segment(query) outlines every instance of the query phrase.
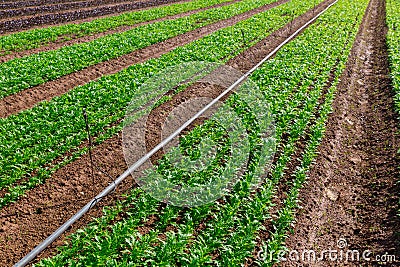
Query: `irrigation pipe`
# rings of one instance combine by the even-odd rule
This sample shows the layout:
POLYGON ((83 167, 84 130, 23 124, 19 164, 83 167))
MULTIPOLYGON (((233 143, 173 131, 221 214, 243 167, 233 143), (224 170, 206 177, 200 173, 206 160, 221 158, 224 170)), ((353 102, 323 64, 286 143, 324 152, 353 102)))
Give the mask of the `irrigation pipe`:
POLYGON ((103 198, 115 190, 116 187, 134 171, 147 161, 152 156, 177 136, 188 126, 203 114, 237 86, 250 76, 257 69, 304 29, 312 23, 339 0, 335 0, 335 1, 297 30, 251 69, 242 76, 234 83, 217 97, 191 118, 187 121, 178 129, 160 143, 144 156, 131 166, 113 182, 94 198, 53 233, 45 239, 42 243, 37 246, 17 263, 13 267, 21 267, 25 266, 67 230, 71 225, 77 221, 103 198))

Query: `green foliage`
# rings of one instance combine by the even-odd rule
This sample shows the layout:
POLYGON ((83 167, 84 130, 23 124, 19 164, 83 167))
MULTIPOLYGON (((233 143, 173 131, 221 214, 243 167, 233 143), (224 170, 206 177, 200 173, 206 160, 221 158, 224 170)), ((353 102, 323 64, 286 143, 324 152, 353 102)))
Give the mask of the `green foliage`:
MULTIPOLYGON (((390 66, 392 82, 395 94, 394 98, 396 111, 400 114, 400 15, 400 5, 399 1, 391 0, 386 2, 386 10, 387 16, 386 18, 388 27, 387 40, 389 55, 390 66)), ((398 217, 400 215, 400 201, 399 203, 398 217)), ((400 150, 397 152, 400 153, 400 150)))
POLYGON ((0 88, 0 98, 63 76, 83 69, 101 62, 116 58, 134 51, 168 39, 204 26, 245 12, 272 2, 275 0, 245 0, 234 4, 204 11, 185 17, 173 20, 168 20, 141 26, 125 32, 108 35, 89 42, 67 46, 54 50, 42 52, 21 58, 14 59, 10 61, 0 64, 0 88))
POLYGON ((395 103, 396 109, 400 114, 400 15, 400 5, 399 1, 390 0, 386 2, 387 18, 387 24, 389 29, 387 35, 387 41, 389 53, 389 59, 390 63, 391 75, 393 86, 395 93, 395 103))
POLYGON ((297 15, 307 9, 307 3, 297 0, 257 15, 232 27, 225 28, 190 44, 180 47, 156 59, 152 59, 143 63, 134 65, 116 74, 102 77, 98 80, 76 88, 67 93, 48 102, 43 102, 31 109, 0 120, 0 188, 8 187, 8 192, 0 201, 0 208, 16 199, 27 190, 44 181, 55 168, 50 163, 58 157, 69 151, 78 150, 79 145, 86 139, 84 122, 81 113, 81 108, 87 106, 90 117, 91 133, 99 143, 122 128, 118 121, 125 115, 125 108, 132 99, 138 99, 136 104, 137 109, 146 104, 146 99, 142 100, 141 96, 147 94, 153 97, 167 93, 161 91, 153 92, 137 91, 138 87, 157 72, 169 66, 177 65, 183 62, 199 61, 218 62, 222 57, 226 61, 238 54, 290 20, 287 16, 282 18, 281 13, 287 10, 297 10, 297 15), (245 39, 254 41, 248 43, 244 46, 242 42, 242 31, 246 33, 245 39), (12 185, 25 176, 27 181, 17 186, 12 185), (38 175, 30 176, 35 170, 45 170, 45 175, 40 171, 38 175), (48 171, 43 166, 50 166, 48 171), (113 124, 117 126, 109 127, 113 124))
POLYGON ((55 41, 60 42, 110 30, 123 26, 131 26, 143 22, 174 15, 214 5, 231 1, 232 0, 196 0, 188 2, 172 4, 167 6, 157 7, 145 10, 130 12, 115 16, 96 19, 92 21, 78 24, 69 24, 58 26, 52 26, 44 28, 39 28, 31 30, 0 36, 0 55, 8 54, 14 51, 18 51, 31 49, 43 46, 55 41))
MULTIPOLYGON (((307 173, 317 155, 317 149, 323 137, 325 130, 325 124, 329 114, 332 110, 332 104, 339 77, 345 69, 345 64, 356 36, 358 27, 362 21, 360 16, 353 26, 347 29, 348 37, 339 42, 332 42, 332 45, 339 49, 338 60, 335 64, 334 82, 328 89, 325 99, 316 114, 315 121, 310 127, 308 136, 310 136, 301 159, 300 164, 292 175, 293 179, 290 183, 291 187, 287 194, 287 198, 283 202, 283 206, 278 212, 277 218, 272 221, 274 231, 271 234, 268 240, 263 241, 263 251, 274 251, 272 261, 268 257, 266 261, 258 261, 259 266, 273 266, 275 262, 279 262, 278 253, 285 250, 284 242, 288 233, 291 229, 295 221, 295 210, 299 207, 298 200, 299 192, 307 178, 307 173)), ((356 14, 364 14, 368 1, 358 1, 354 3, 341 3, 342 8, 347 8, 347 11, 339 17, 348 19, 347 26, 351 25, 351 20, 355 20, 356 14)), ((346 23, 341 26, 346 27, 346 23)))
MULTIPOLYGON (((114 208, 107 209, 104 216, 83 231, 72 236, 70 246, 64 246, 58 255, 40 262, 40 266, 56 266, 63 265, 84 266, 88 264, 106 265, 112 258, 117 265, 190 266, 237 266, 243 263, 245 258, 251 257, 256 244, 255 238, 258 232, 264 229, 262 222, 270 218, 269 210, 276 192, 276 185, 284 175, 288 163, 297 149, 297 141, 308 132, 309 140, 298 169, 295 171, 293 183, 278 218, 273 220, 275 231, 266 246, 273 247, 276 251, 283 248, 282 242, 293 221, 293 211, 297 206, 298 191, 306 178, 305 174, 315 157, 315 151, 322 138, 327 117, 330 111, 337 80, 343 69, 356 33, 351 31, 353 23, 359 25, 361 17, 357 22, 355 14, 364 12, 368 0, 341 1, 296 39, 282 49, 275 58, 267 62, 253 74, 252 79, 257 82, 271 106, 272 112, 276 118, 276 132, 279 145, 280 155, 273 167, 272 173, 255 195, 251 195, 247 186, 248 177, 255 174, 255 168, 250 167, 243 180, 239 182, 231 193, 220 202, 191 209, 184 209, 168 206, 157 213, 157 219, 149 233, 143 235, 137 234, 139 224, 130 221, 134 219, 144 222, 148 217, 143 213, 134 215, 116 223, 109 225, 116 213, 123 213, 122 206, 135 206, 136 201, 149 201, 153 199, 142 200, 135 196, 114 208), (322 92, 334 67, 338 67, 334 74, 335 82, 329 89, 323 103, 318 107, 322 92), (167 231, 161 239, 160 234, 165 231, 169 225, 175 230, 167 231), (342 46, 350 39, 344 50, 342 46), (132 229, 122 232, 118 229, 132 229), (119 235, 125 235, 126 239, 119 235)), ((254 118, 242 114, 242 118, 246 123, 248 130, 252 129, 254 118)), ((258 133, 256 127, 251 142, 256 146, 258 133)), ((206 125, 195 129, 195 132, 209 129, 206 125)), ((233 95, 226 104, 232 104, 233 95)), ((268 263, 258 262, 263 265, 268 263)))

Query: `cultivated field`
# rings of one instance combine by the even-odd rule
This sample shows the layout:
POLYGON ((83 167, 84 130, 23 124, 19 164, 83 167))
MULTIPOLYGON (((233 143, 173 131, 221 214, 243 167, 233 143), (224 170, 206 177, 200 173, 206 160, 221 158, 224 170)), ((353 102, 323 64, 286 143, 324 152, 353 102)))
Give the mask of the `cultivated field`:
POLYGON ((399 122, 400 104, 400 0, 132 0, 0 0, 0 266, 215 266, 399 266, 400 262, 400 156, 399 122))

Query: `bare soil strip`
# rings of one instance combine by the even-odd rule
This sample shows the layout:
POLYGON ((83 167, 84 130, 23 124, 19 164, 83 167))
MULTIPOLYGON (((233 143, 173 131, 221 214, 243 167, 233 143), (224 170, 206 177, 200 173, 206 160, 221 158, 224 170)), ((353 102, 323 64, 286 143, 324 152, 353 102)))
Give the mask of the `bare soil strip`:
POLYGON ((116 33, 119 33, 130 30, 137 27, 152 23, 168 20, 176 19, 191 15, 208 9, 217 8, 229 5, 240 1, 242 0, 232 0, 232 1, 219 4, 190 11, 189 11, 175 15, 169 16, 164 17, 139 23, 129 26, 122 26, 114 29, 99 33, 90 35, 91 36, 85 36, 67 41, 62 41, 62 36, 59 36, 61 40, 44 46, 33 49, 17 52, 3 56, 0 56, 0 63, 2 63, 13 59, 18 58, 45 51, 55 50, 65 46, 70 46, 75 44, 79 44, 89 42, 104 36, 116 33))
POLYGON ((56 24, 69 22, 87 18, 92 17, 96 17, 128 11, 148 7, 155 6, 161 4, 177 2, 177 0, 147 0, 145 1, 137 1, 123 4, 103 6, 92 9, 82 10, 78 10, 67 12, 48 14, 31 17, 22 18, 3 21, 0 21, 0 33, 8 33, 25 29, 28 29, 36 26, 56 24))
POLYGON ((287 2, 289 0, 282 0, 263 6, 235 16, 200 28, 196 30, 185 33, 164 41, 133 52, 115 59, 94 65, 82 70, 62 77, 53 81, 47 82, 41 85, 34 87, 28 89, 0 100, 0 117, 3 118, 19 112, 23 110, 31 108, 36 104, 42 101, 52 99, 53 97, 61 95, 76 87, 97 79, 105 75, 113 74, 125 69, 134 64, 143 62, 151 58, 158 57, 178 47, 199 39, 220 29, 231 26, 241 21, 249 18, 257 14, 287 2))
MULTIPOLYGON (((91 176, 89 156, 85 155, 79 159, 58 170, 43 184, 29 191, 24 198, 2 209, 0 217, 0 247, 5 248, 0 251, 0 265, 8 265, 17 261, 51 233, 60 225, 82 207, 89 200, 111 182, 107 177, 96 172, 95 184, 91 176)), ((234 59, 230 60, 228 65, 236 67, 243 71, 249 70, 255 62, 272 51, 279 43, 276 38, 283 40, 311 18, 313 13, 309 11, 301 17, 296 19, 293 24, 289 23, 234 59), (243 64, 244 59, 247 63, 243 64)), ((115 178, 127 168, 122 151, 121 133, 99 145, 93 151, 95 162, 97 162, 115 178)), ((66 233, 41 254, 39 258, 47 257, 55 253, 57 246, 62 245, 65 237, 90 222, 91 218, 100 216, 102 207, 109 205, 113 205, 120 194, 135 185, 132 179, 127 179, 117 190, 116 194, 107 197, 89 212, 66 233)), ((323 3, 316 11, 324 8, 334 0, 330 0, 323 3)), ((213 95, 216 93, 210 92, 206 95, 213 95)))
POLYGON ((35 7, 14 8, 14 10, 10 7, 5 10, 0 10, 0 19, 11 18, 22 16, 27 16, 41 14, 57 12, 68 10, 73 10, 83 8, 94 7, 98 7, 103 5, 119 3, 126 1, 124 0, 93 0, 89 1, 85 1, 65 3, 46 5, 42 5, 35 7))
MULTIPOLYGON (((308 183, 301 191, 303 208, 298 212, 294 234, 288 238, 286 243, 289 249, 299 251, 312 250, 319 251, 331 249, 340 251, 359 250, 361 259, 363 251, 372 250, 371 259, 383 254, 394 255, 400 260, 399 250, 400 246, 400 220, 396 213, 398 209, 399 183, 398 185, 400 160, 397 151, 400 147, 400 140, 397 131, 398 123, 394 109, 393 97, 394 93, 390 83, 386 42, 385 7, 385 0, 371 0, 351 53, 346 70, 342 76, 333 106, 334 110, 327 123, 326 135, 320 147, 316 164, 310 172, 308 183), (344 238, 348 244, 344 247, 337 247, 339 238, 344 238)), ((283 266, 323 266, 375 266, 378 262, 325 262, 286 262, 283 266)), ((389 263, 390 266, 399 266, 394 263, 389 263)))

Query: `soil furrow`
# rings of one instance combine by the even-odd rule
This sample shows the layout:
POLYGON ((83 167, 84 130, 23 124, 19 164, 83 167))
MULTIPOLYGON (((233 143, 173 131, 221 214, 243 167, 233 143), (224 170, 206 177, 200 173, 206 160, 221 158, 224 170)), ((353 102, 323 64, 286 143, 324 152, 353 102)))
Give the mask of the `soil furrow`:
POLYGON ((104 36, 116 33, 120 33, 126 31, 148 24, 167 20, 171 20, 180 18, 194 14, 208 9, 217 8, 225 6, 241 1, 242 0, 232 0, 232 1, 211 6, 189 11, 174 15, 160 18, 139 23, 129 26, 122 26, 111 30, 77 38, 67 41, 62 41, 63 36, 59 36, 61 40, 37 48, 9 54, 4 56, 0 56, 0 63, 2 63, 16 58, 20 58, 26 56, 46 51, 55 50, 65 46, 70 46, 75 44, 79 44, 89 42, 104 36))
MULTIPOLYGON (((398 248, 400 247, 400 220, 396 213, 398 209, 399 175, 399 156, 397 152, 400 147, 400 141, 397 131, 398 122, 394 110, 393 97, 394 93, 390 83, 386 42, 385 0, 371 0, 351 52, 345 71, 342 76, 333 105, 333 112, 328 120, 325 137, 319 149, 319 154, 316 163, 309 174, 308 185, 301 190, 302 208, 298 213, 297 224, 294 229, 294 233, 286 242, 289 249, 299 251, 314 250, 318 253, 323 250, 334 249, 345 253, 349 250, 355 250, 359 252, 360 261, 351 259, 345 263, 346 255, 341 262, 325 260, 320 262, 311 261, 293 262, 286 262, 284 266, 333 266, 345 266, 377 266, 376 256, 386 253, 400 259, 398 248), (371 253, 366 255, 372 262, 365 261, 362 256, 368 249, 371 253), (347 242, 336 243, 341 237, 347 242)), ((388 266, 398 266, 393 261, 388 266)))
POLYGON ((51 25, 79 20, 87 18, 97 17, 112 14, 128 11, 134 10, 142 8, 151 7, 161 4, 177 2, 179 0, 146 0, 148 1, 132 2, 124 4, 103 6, 94 9, 84 10, 78 10, 67 12, 58 13, 41 15, 32 17, 21 18, 10 20, 0 21, 0 34, 8 33, 22 30, 31 28, 36 26, 47 25, 51 25))
MULTIPOLYGON (((2 209, 0 219, 0 246, 7 248, 0 251, 1 265, 12 263, 17 261, 51 233, 85 204, 88 198, 93 197, 109 183, 109 179, 97 172, 94 184, 91 175, 89 156, 85 155, 55 172, 45 183, 27 192, 26 196, 2 209), (82 201, 75 200, 82 196, 82 201)), ((127 168, 122 151, 121 134, 107 140, 93 149, 94 159, 101 167, 115 177, 119 175, 127 168)), ((231 66, 243 66, 239 69, 244 72, 252 67, 252 63, 266 55, 279 44, 271 42, 280 35, 284 40, 285 35, 281 35, 292 29, 293 33, 297 29, 290 24, 283 27, 228 63, 231 66), (245 57, 248 61, 247 65, 240 65, 245 57)), ((57 247, 63 244, 65 237, 90 222, 92 217, 100 217, 102 207, 115 203, 118 194, 125 191, 135 185, 131 177, 118 187, 117 193, 107 197, 76 223, 67 233, 63 235, 39 256, 42 258, 54 254, 57 247)), ((310 18, 308 12, 306 17, 303 16, 301 20, 303 25, 310 18)), ((331 0, 322 4, 326 7, 331 0)), ((296 26, 300 27, 301 23, 296 26)))
POLYGON ((56 96, 62 95, 77 86, 82 85, 106 75, 113 74, 118 72, 134 64, 140 63, 152 58, 158 57, 178 47, 192 42, 223 28, 231 26, 241 21, 249 18, 257 14, 287 2, 289 0, 280 0, 280 1, 272 3, 218 22, 202 27, 196 30, 185 33, 164 41, 133 52, 124 56, 94 65, 82 70, 62 77, 56 80, 45 83, 28 89, 0 100, 0 117, 4 118, 21 111, 32 107, 36 104, 42 101, 51 99, 56 96))

